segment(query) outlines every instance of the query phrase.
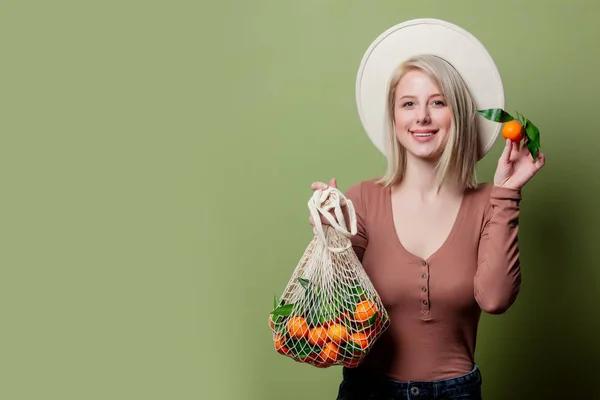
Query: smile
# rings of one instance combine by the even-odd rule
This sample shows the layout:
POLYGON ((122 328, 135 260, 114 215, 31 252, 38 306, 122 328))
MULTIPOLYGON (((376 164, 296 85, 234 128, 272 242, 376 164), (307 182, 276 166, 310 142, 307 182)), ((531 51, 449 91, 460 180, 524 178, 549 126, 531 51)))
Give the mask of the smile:
POLYGON ((434 135, 438 132, 434 130, 417 130, 415 131, 410 131, 411 134, 416 137, 429 137, 434 135))

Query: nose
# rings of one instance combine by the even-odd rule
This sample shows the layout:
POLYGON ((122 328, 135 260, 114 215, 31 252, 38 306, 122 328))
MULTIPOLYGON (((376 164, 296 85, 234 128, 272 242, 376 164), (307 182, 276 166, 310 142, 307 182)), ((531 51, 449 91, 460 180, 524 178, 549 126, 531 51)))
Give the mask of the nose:
POLYGON ((417 124, 426 124, 430 122, 430 117, 428 108, 426 106, 422 106, 419 110, 417 116, 417 124))

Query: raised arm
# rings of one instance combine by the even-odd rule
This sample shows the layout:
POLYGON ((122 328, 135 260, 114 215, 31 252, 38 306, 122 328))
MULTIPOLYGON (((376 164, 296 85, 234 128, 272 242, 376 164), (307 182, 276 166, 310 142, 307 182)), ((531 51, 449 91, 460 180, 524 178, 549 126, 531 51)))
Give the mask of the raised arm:
POLYGON ((521 279, 518 238, 519 222, 519 205, 521 198, 521 190, 494 186, 491 190, 489 202, 485 212, 483 227, 481 233, 478 257, 478 269, 474 279, 475 298, 482 310, 491 314, 500 314, 505 312, 515 301, 520 289, 521 279))

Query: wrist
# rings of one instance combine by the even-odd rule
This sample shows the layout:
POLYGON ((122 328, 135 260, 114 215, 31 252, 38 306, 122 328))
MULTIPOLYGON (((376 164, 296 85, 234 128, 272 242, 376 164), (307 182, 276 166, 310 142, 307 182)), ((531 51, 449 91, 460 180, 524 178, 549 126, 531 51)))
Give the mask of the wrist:
POLYGON ((523 188, 514 186, 511 185, 495 183, 494 181, 494 186, 498 188, 502 188, 512 190, 520 191, 523 188))
POLYGON ((522 192, 521 188, 517 188, 503 185, 498 185, 494 184, 492 191, 492 197, 498 199, 503 199, 520 200, 522 197, 522 192))

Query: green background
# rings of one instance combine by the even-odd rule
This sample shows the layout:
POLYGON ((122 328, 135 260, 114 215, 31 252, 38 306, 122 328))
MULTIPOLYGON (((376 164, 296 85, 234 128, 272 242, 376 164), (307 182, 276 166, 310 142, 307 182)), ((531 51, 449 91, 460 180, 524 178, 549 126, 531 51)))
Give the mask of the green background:
MULTIPOLYGON (((361 129, 354 102, 355 74, 364 51, 382 31, 403 20, 420 17, 442 18, 464 27, 480 39, 493 55, 504 79, 508 111, 519 111, 540 126, 547 166, 524 190, 521 224, 523 283, 519 300, 506 315, 482 317, 477 354, 483 373, 485 399, 600 398, 596 375, 600 351, 600 270, 598 260, 600 182, 598 175, 600 67, 598 15, 600 7, 589 1, 407 1, 309 0, 298 2, 267 0, 206 2, 190 1, 58 1, 4 1, 0 3, 1 79, 1 153, 0 398, 8 400, 186 399, 335 399, 341 369, 321 370, 292 361, 274 352, 267 320, 274 294, 281 293, 312 234, 307 221, 311 182, 336 177, 341 188, 382 173, 384 162, 361 129)), ((480 180, 490 180, 503 144, 499 141, 479 167, 480 180)))

